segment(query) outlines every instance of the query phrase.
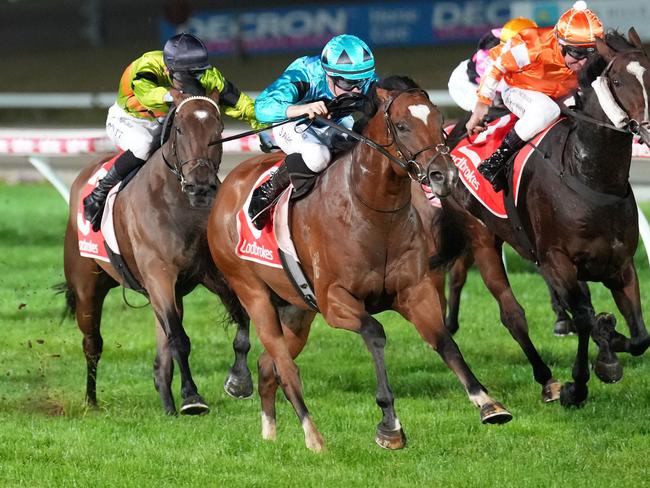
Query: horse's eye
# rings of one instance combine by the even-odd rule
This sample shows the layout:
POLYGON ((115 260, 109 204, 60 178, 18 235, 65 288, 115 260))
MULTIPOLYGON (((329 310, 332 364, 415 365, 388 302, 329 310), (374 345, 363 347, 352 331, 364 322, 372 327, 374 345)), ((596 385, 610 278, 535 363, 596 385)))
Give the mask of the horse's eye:
POLYGON ((618 87, 622 84, 621 83, 619 79, 613 79, 611 80, 613 85, 617 87, 618 87))
POLYGON ((402 132, 407 131, 408 129, 408 127, 402 122, 398 122, 396 125, 397 129, 402 132))

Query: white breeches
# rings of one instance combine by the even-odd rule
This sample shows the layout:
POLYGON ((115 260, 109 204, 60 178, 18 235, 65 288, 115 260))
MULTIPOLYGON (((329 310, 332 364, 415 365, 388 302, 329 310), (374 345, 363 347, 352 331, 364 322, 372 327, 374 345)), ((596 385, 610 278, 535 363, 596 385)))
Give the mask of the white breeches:
POLYGON ((560 108, 552 98, 545 94, 539 92, 513 87, 507 86, 502 93, 503 102, 507 108, 519 118, 514 127, 515 131, 520 138, 525 141, 532 139, 537 134, 557 120, 560 116, 560 108))
POLYGON ((317 134, 321 135, 325 133, 326 128, 320 129, 311 125, 309 129, 304 130, 305 126, 304 122, 294 122, 278 126, 273 128, 273 135, 276 143, 286 154, 297 153, 301 154, 306 165, 312 171, 317 173, 322 171, 326 168, 330 161, 332 156, 328 146, 318 139, 317 134))
POLYGON ((456 104, 465 111, 473 111, 477 101, 477 90, 478 86, 470 81, 467 74, 469 59, 462 62, 455 68, 450 77, 448 83, 448 90, 450 95, 456 104))
POLYGON ((123 150, 129 150, 138 158, 146 161, 150 155, 152 147, 157 138, 159 138, 162 131, 162 124, 156 119, 143 119, 131 116, 116 104, 113 104, 109 109, 106 124, 106 129, 109 139, 119 148, 123 150))

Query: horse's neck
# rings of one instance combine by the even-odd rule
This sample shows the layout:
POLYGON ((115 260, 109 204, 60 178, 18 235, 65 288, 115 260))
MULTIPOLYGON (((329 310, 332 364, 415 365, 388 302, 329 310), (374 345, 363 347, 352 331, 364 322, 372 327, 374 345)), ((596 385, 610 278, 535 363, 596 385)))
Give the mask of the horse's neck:
POLYGON ((363 203, 372 208, 378 210, 386 211, 398 209, 404 206, 404 202, 410 201, 410 195, 411 187, 409 178, 395 172, 390 162, 385 156, 363 144, 359 143, 352 152, 351 157, 350 182, 351 189, 363 203))
MULTIPOLYGON (((632 149, 632 136, 606 127, 602 127, 587 121, 577 120, 577 126, 568 145, 568 157, 571 165, 578 176, 584 179, 589 186, 596 190, 619 194, 625 193, 627 189, 630 169, 632 149)), ((583 113, 603 122, 610 123, 603 111, 594 93, 592 91, 585 99, 583 113)))

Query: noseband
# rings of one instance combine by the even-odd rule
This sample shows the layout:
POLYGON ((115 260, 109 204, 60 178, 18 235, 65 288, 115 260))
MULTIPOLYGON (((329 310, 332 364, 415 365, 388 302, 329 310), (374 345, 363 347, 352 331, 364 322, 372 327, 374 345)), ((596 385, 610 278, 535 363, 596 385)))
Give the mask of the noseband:
MULTIPOLYGON (((180 182, 182 191, 185 192, 187 184, 183 169, 186 164, 196 161, 196 166, 190 172, 200 167, 209 166, 216 174, 218 170, 217 164, 213 160, 208 157, 194 157, 181 161, 178 156, 177 149, 177 143, 178 135, 182 133, 180 128, 173 125, 174 132, 170 144, 171 145, 170 154, 176 160, 172 165, 168 160, 164 153, 165 142, 163 139, 167 131, 167 127, 187 102, 197 100, 203 100, 208 102, 216 108, 219 121, 220 119, 220 110, 218 105, 215 101, 208 97, 202 96, 190 96, 182 101, 177 107, 173 107, 168 114, 165 119, 161 136, 161 153, 165 164, 180 182)), ((205 147, 210 147, 210 143, 205 147)))

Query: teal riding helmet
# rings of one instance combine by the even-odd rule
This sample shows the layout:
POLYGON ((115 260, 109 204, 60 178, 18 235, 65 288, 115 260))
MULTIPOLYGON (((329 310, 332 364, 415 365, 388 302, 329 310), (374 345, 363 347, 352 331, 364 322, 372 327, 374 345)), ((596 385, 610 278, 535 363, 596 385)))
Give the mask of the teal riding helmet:
POLYGON ((342 34, 331 39, 325 46, 321 55, 321 63, 324 70, 330 77, 339 77, 351 80, 362 80, 371 77, 375 71, 375 62, 373 54, 367 44, 359 38, 355 36, 346 34, 342 34))

